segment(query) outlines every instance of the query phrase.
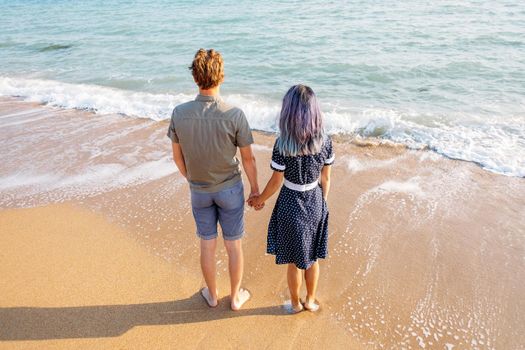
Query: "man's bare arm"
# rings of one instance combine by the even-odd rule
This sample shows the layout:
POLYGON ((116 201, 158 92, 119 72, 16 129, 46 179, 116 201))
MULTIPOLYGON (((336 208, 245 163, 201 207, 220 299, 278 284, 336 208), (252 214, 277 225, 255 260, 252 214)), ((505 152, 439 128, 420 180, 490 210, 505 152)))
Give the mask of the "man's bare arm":
POLYGON ((184 157, 182 153, 182 150, 179 143, 172 142, 173 158, 174 161, 180 173, 185 177, 187 177, 187 172, 185 164, 184 157))
POLYGON ((250 196, 259 195, 259 189, 257 177, 256 161, 252 149, 250 145, 244 147, 240 147, 241 158, 244 170, 247 176, 251 187, 250 196))

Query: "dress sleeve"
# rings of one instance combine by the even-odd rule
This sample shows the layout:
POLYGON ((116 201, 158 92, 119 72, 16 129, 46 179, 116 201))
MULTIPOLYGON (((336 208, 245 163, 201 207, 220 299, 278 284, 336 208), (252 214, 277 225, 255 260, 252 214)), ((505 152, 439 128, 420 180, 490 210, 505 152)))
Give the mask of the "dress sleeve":
POLYGON ((330 137, 328 137, 325 144, 325 151, 326 157, 324 163, 324 165, 332 165, 334 162, 335 158, 335 154, 333 151, 332 141, 330 137))
POLYGON ((168 130, 167 135, 172 141, 174 143, 179 143, 179 140, 175 129, 175 125, 174 121, 175 117, 175 108, 172 113, 172 114, 168 130))
POLYGON ((277 141, 276 141, 273 148, 272 157, 270 166, 272 170, 280 172, 282 172, 286 169, 284 156, 280 154, 277 144, 277 141))

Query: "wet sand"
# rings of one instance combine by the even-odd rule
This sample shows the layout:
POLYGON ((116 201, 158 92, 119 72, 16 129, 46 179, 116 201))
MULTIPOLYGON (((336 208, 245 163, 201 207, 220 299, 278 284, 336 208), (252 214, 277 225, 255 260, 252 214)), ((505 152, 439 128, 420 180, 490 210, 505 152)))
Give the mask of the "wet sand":
MULTIPOLYGON (((0 324, 0 348, 289 348, 322 346, 326 348, 415 349, 519 349, 525 346, 525 316, 525 180, 490 173, 471 163, 447 159, 429 151, 413 151, 389 144, 335 142, 336 160, 333 170, 333 185, 329 200, 330 218, 329 258, 321 262, 319 297, 323 308, 319 314, 286 315, 282 306, 288 299, 284 266, 275 266, 273 257, 265 254, 266 227, 275 197, 259 212, 246 208, 245 271, 244 285, 255 295, 242 312, 229 312, 225 296, 218 310, 209 310, 197 292, 203 284, 198 263, 198 246, 189 205, 187 186, 170 161, 170 141, 164 136, 168 123, 41 106, 12 99, 0 99, 0 228, 0 276, 0 324)), ((274 136, 256 132, 256 154, 262 188, 271 174, 268 165, 274 136)), ((228 289, 226 252, 221 244, 218 253, 219 288, 224 296, 228 289)))

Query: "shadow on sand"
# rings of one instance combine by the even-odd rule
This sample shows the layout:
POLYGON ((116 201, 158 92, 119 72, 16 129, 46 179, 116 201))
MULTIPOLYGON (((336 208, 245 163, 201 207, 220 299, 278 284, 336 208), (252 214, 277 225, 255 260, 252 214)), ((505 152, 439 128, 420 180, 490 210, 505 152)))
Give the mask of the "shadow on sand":
POLYGON ((0 308, 0 341, 81 338, 116 337, 123 334, 135 326, 146 325, 168 325, 200 322, 246 316, 263 315, 286 315, 282 307, 278 306, 255 308, 250 309, 248 303, 247 308, 234 312, 229 309, 229 297, 222 298, 218 307, 214 309, 207 308, 199 292, 186 299, 166 302, 126 305, 111 305, 49 308, 29 307, 0 308))

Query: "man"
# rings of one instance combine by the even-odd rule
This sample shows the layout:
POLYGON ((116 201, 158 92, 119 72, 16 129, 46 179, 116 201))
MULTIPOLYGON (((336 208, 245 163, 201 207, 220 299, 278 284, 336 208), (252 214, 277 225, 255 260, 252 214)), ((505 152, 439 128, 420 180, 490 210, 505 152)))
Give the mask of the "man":
POLYGON ((216 268, 215 255, 217 243, 217 222, 221 225, 225 245, 229 260, 231 310, 239 310, 250 297, 249 291, 240 287, 243 273, 243 256, 241 239, 244 234, 244 193, 239 164, 236 153, 239 147, 243 166, 251 187, 250 198, 259 194, 255 159, 251 147, 253 139, 246 117, 241 109, 231 106, 222 101, 219 95, 220 86, 224 79, 223 60, 220 53, 212 49, 208 50, 200 49, 195 55, 190 70, 200 91, 195 100, 177 106, 173 111, 167 136, 172 140, 173 158, 181 174, 186 177, 190 185, 192 209, 197 228, 197 234, 200 239, 200 261, 203 275, 207 286, 200 291, 210 308, 218 305, 218 294, 216 282, 216 268))

